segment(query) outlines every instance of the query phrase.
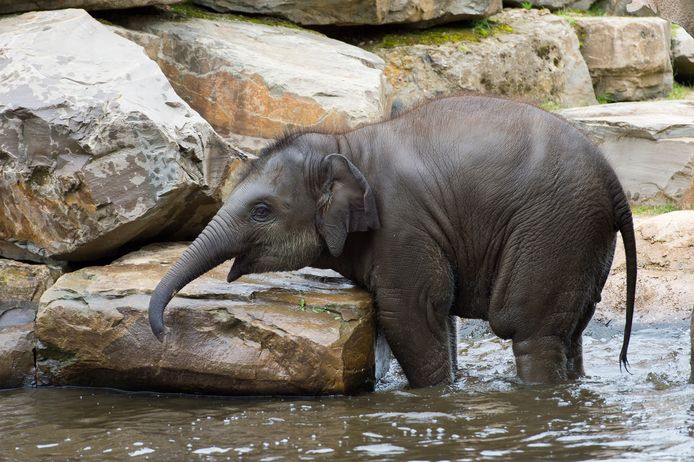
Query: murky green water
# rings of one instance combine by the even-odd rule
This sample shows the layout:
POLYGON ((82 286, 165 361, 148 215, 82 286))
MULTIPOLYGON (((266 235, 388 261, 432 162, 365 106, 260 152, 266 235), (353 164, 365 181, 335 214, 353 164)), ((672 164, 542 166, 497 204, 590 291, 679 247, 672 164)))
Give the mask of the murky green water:
POLYGON ((585 339, 586 361, 589 376, 579 382, 557 387, 529 387, 515 382, 510 344, 482 333, 460 343, 460 376, 453 387, 411 391, 404 389, 404 379, 397 372, 390 374, 375 393, 360 396, 311 399, 237 399, 130 393, 90 389, 26 389, 0 392, 0 460, 211 460, 487 460, 694 460, 694 385, 686 385, 689 372, 689 334, 686 324, 670 326, 637 327, 630 349, 633 376, 620 372, 617 362, 622 333, 592 324, 585 339))

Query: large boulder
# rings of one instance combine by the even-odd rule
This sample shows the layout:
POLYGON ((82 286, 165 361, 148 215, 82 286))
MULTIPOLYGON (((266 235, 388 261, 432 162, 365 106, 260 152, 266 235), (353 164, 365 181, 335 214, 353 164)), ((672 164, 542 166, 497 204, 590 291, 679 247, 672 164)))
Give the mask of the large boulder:
POLYGON ((53 10, 69 8, 82 8, 88 10, 99 10, 118 9, 147 6, 151 5, 176 3, 181 0, 10 0, 0 1, 0 14, 32 11, 53 10))
POLYGON ((668 22, 659 18, 593 17, 575 17, 574 24, 582 43, 581 51, 590 71, 596 95, 609 101, 636 101, 666 96, 672 90, 673 76, 670 55, 671 28, 668 22))
POLYGON ((46 289, 51 286, 60 274, 60 270, 43 265, 29 264, 4 259, 0 259, 0 388, 8 388, 31 385, 35 381, 34 354, 35 339, 34 332, 34 323, 39 299, 46 289))
POLYGON ((681 207, 694 207, 694 186, 693 181, 694 159, 694 100, 607 104, 562 110, 559 114, 571 120, 594 141, 598 144, 617 174, 631 203, 653 205, 674 203, 681 207))
MULTIPOLYGON (((694 210, 673 212, 651 217, 637 217, 635 221, 635 230, 638 267, 636 298, 635 319, 641 322, 675 322, 689 319, 694 305, 694 210)), ((598 320, 623 319, 626 302, 626 266, 621 236, 617 243, 613 265, 596 312, 598 320)))
POLYGON ((161 38, 153 56, 180 95, 224 136, 240 136, 269 139, 295 129, 339 130, 378 120, 389 111, 389 106, 383 61, 377 56, 358 48, 310 31, 256 23, 221 15, 209 15, 205 18, 181 18, 175 20, 161 14, 126 18, 120 24, 148 35, 130 36, 135 40, 145 40, 148 47, 154 46, 152 35, 161 38))
POLYGON ((396 23, 415 23, 419 25, 425 25, 485 17, 500 11, 502 6, 502 0, 366 0, 313 0, 297 2, 288 2, 284 0, 255 1, 247 0, 194 0, 194 2, 221 12, 238 12, 279 16, 304 25, 374 25, 396 23))
POLYGON ((682 27, 673 27, 672 46, 672 62, 674 71, 675 79, 679 81, 692 83, 694 80, 694 37, 690 36, 682 27))
POLYGON ((373 388, 374 369, 374 331, 373 308, 370 296, 335 273, 307 269, 297 272, 247 276, 232 284, 226 282, 227 265, 223 265, 200 277, 180 291, 166 309, 166 323, 172 329, 163 345, 153 336, 148 323, 147 308, 151 292, 169 267, 186 247, 182 243, 148 247, 128 255, 105 267, 89 267, 64 275, 42 296, 37 321, 37 373, 40 384, 102 386, 130 389, 245 395, 278 394, 321 394, 352 393, 373 388))
POLYGON ((566 21, 545 11, 508 10, 490 19, 491 29, 466 29, 460 26, 406 33, 400 36, 388 35, 370 48, 387 62, 386 73, 398 100, 407 107, 424 99, 454 94, 464 91, 499 94, 527 100, 540 104, 550 102, 566 107, 592 104, 596 102, 589 73, 580 51, 576 34, 566 21))
POLYGON ((115 34, 81 10, 59 10, 2 18, 0 22, 0 169, 0 255, 18 259, 94 260, 113 252, 126 243, 162 234, 176 238, 195 235, 220 206, 222 189, 234 164, 231 150, 212 128, 176 94, 156 64, 145 55, 141 47, 115 34))

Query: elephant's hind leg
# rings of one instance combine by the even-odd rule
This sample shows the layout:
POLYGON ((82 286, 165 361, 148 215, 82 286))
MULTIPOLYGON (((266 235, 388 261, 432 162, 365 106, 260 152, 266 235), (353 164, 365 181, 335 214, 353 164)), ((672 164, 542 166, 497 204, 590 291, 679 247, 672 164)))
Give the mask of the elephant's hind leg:
POLYGON ((542 337, 533 337, 520 341, 513 340, 513 351, 515 356, 518 375, 524 382, 550 384, 563 382, 568 379, 568 366, 567 355, 568 349, 565 340, 557 336, 546 336, 542 337))

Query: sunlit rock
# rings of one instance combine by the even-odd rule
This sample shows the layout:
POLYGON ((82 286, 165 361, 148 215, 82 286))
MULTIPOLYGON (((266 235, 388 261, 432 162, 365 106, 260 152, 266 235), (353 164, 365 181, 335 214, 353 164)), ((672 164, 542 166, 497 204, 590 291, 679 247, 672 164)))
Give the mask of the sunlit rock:
POLYGON ((501 0, 359 0, 314 0, 295 2, 288 2, 284 0, 267 0, 262 2, 246 0, 193 0, 197 3, 222 12, 238 12, 279 16, 304 25, 373 25, 399 23, 415 23, 419 25, 429 25, 438 23, 486 17, 499 11, 502 6, 501 0))
POLYGON ((163 344, 154 337, 148 324, 147 309, 151 291, 185 247, 182 243, 148 247, 130 254, 107 266, 86 268, 63 276, 42 296, 37 321, 38 350, 38 375, 40 384, 104 386, 128 389, 176 391, 242 395, 281 394, 321 394, 352 393, 373 388, 374 371, 374 333, 373 310, 370 296, 334 273, 315 270, 247 276, 232 284, 225 282, 229 264, 221 265, 188 285, 172 300, 165 313, 165 320, 171 330, 163 344))
POLYGON ((593 17, 574 17, 574 24, 582 44, 581 51, 590 71, 596 95, 609 101, 636 101, 665 96, 672 90, 673 75, 670 57, 670 38, 671 30, 669 22, 659 18, 593 17))
POLYGON ((489 28, 457 26, 443 29, 386 36, 381 42, 368 46, 386 61, 386 74, 394 90, 394 95, 406 108, 425 99, 468 91, 503 95, 539 104, 549 103, 563 107, 592 104, 596 102, 588 69, 579 50, 579 43, 575 33, 566 21, 545 11, 510 9, 490 18, 489 28))
MULTIPOLYGON (((694 305, 694 210, 672 212, 650 217, 636 217, 635 230, 638 266, 638 275, 636 293, 635 319, 642 322, 675 322, 689 319, 694 305)), ((621 236, 617 242, 614 262, 608 279, 602 294, 602 300, 596 311, 598 319, 624 319, 626 292, 626 266, 621 236)))
POLYGON ((234 164, 231 150, 209 125, 176 94, 156 64, 146 56, 141 47, 115 34, 81 10, 60 10, 0 18, 0 196, 0 255, 17 259, 93 260, 114 252, 125 243, 162 234, 174 238, 195 235, 221 205, 221 190, 234 164))
POLYGON ((675 101, 639 102, 609 104, 563 110, 558 113, 575 122, 601 149, 616 172, 631 202, 635 204, 658 204, 675 203, 682 207, 694 207, 694 186, 693 181, 694 159, 694 101, 675 101))
POLYGON ((39 299, 46 289, 51 286, 60 274, 59 269, 37 264, 28 264, 0 258, 0 389, 33 384, 34 380, 34 348, 35 344, 34 329, 34 323, 39 299))
POLYGON ((379 120, 390 111, 383 61, 377 56, 361 49, 308 30, 269 25, 210 14, 202 18, 154 14, 120 19, 121 25, 147 35, 132 35, 128 37, 147 47, 152 58, 156 60, 178 93, 223 136, 270 139, 295 129, 340 130, 379 120), (161 39, 156 46, 153 37, 161 39))

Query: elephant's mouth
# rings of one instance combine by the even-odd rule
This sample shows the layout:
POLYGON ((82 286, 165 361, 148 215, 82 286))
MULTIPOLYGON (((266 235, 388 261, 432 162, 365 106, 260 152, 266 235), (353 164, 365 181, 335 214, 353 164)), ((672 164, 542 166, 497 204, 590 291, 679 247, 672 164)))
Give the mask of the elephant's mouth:
POLYGON ((240 255, 235 257, 233 263, 227 276, 227 282, 230 283, 235 281, 246 273, 245 270, 245 262, 246 258, 240 255))

